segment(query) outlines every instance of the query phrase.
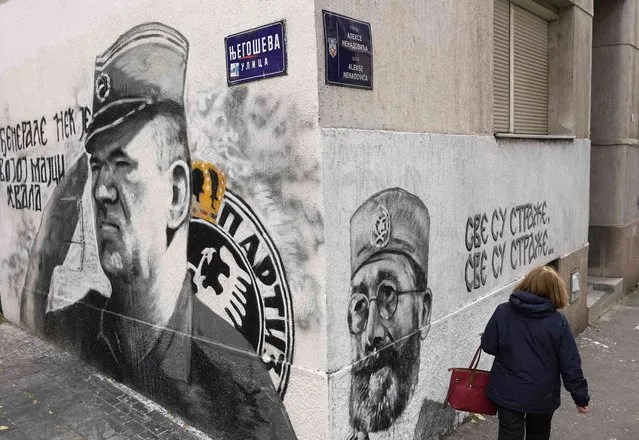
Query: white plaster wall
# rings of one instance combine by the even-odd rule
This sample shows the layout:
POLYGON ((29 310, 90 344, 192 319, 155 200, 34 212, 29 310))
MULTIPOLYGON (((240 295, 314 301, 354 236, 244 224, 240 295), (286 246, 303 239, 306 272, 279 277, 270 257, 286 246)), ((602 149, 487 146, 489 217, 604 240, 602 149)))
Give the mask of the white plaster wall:
MULTIPOLYGON (((350 218, 358 207, 374 194, 387 188, 400 187, 420 198, 429 210, 430 226, 428 285, 432 292, 432 328, 421 346, 420 376, 417 389, 406 412, 386 431, 370 438, 412 438, 421 402, 426 398, 440 402, 444 400, 449 378, 448 367, 468 366, 479 341, 479 336, 496 305, 506 300, 514 283, 535 266, 543 264, 580 248, 587 243, 588 220, 590 144, 588 140, 563 141, 497 140, 491 136, 472 136, 406 133, 377 130, 321 129, 324 167, 324 194, 326 209, 328 354, 331 439, 344 439, 351 433, 348 420, 349 374, 352 361, 350 335, 347 322, 347 312, 350 293, 350 218), (497 278, 490 274, 491 254, 494 243, 491 237, 479 250, 487 249, 489 274, 485 285, 468 293, 464 276, 465 264, 469 254, 465 244, 467 217, 486 212, 489 219, 495 208, 512 208, 523 203, 547 201, 549 244, 553 252, 513 270, 508 262, 508 251, 503 273, 497 278)), ((509 252, 512 237, 507 223, 504 239, 509 252)), ((485 368, 490 365, 489 360, 483 360, 485 368)))
MULTIPOLYGON (((94 60, 120 35, 136 24, 157 20, 177 29, 189 40, 190 48, 186 82, 189 116, 208 98, 223 98, 228 92, 226 82, 224 36, 280 20, 286 20, 289 75, 246 84, 249 99, 267 98, 273 105, 264 126, 253 126, 255 142, 266 148, 273 147, 273 164, 262 162, 263 167, 273 166, 280 196, 286 201, 302 201, 302 212, 288 212, 285 205, 253 203, 252 208, 263 222, 280 250, 291 286, 294 316, 298 325, 295 329, 295 355, 284 403, 299 439, 323 438, 327 421, 325 365, 325 328, 321 186, 300 176, 320 176, 319 133, 317 129, 318 99, 315 84, 317 66, 314 60, 316 45, 313 29, 315 22, 312 5, 302 2, 256 0, 250 3, 197 1, 175 2, 167 0, 115 1, 111 2, 71 0, 46 2, 28 1, 8 1, 0 6, 0 126, 47 116, 49 134, 55 132, 53 114, 68 107, 91 106, 94 60), (290 156, 284 156, 272 134, 283 126, 292 134, 284 141, 292 144, 290 156), (294 177, 279 176, 281 161, 300 165, 294 177), (296 245, 304 250, 305 258, 295 254, 296 245)), ((32 235, 26 237, 19 227, 24 218, 31 229, 38 227, 41 212, 15 210, 8 207, 5 185, 0 186, 0 262, 17 255, 18 265, 26 263, 32 235)), ((0 267, 0 290, 5 315, 14 322, 19 322, 18 292, 25 276, 5 264, 0 267)), ((79 139, 58 143, 49 135, 48 145, 27 150, 30 155, 63 153, 69 166, 83 149, 79 139)), ((89 242, 84 265, 96 269, 94 283, 105 282, 89 242)), ((207 121, 190 119, 189 136, 194 143, 207 129, 207 121)), ((248 188, 265 182, 234 180, 229 172, 228 189, 248 188)), ((218 160, 216 153, 192 147, 194 159, 218 160)), ((91 243, 92 216, 90 209, 84 213, 87 239, 91 243)), ((43 207, 53 187, 42 190, 43 207)), ((70 265, 77 264, 79 256, 72 254, 70 265)), ((87 190, 84 196, 85 206, 91 206, 87 190)))

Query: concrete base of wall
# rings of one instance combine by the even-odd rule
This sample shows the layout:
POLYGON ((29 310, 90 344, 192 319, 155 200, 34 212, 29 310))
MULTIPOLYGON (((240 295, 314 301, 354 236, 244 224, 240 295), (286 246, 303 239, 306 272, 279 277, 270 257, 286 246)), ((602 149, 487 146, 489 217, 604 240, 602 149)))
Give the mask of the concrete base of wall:
POLYGON ((587 302, 588 310, 588 323, 591 325, 600 317, 616 304, 623 296, 625 292, 623 288, 623 278, 608 278, 602 277, 588 276, 588 298, 587 302))
POLYGON ((560 258, 557 269, 560 276, 566 284, 568 291, 570 303, 563 311, 567 317, 574 335, 582 332, 588 325, 588 311, 587 307, 588 293, 587 277, 588 271, 588 250, 589 246, 586 245, 581 248, 560 258), (577 285, 573 285, 573 281, 577 281, 577 285))
POLYGON ((607 226, 589 226, 589 235, 590 249, 588 259, 589 263, 588 274, 593 276, 623 279, 623 292, 629 291, 639 280, 639 238, 638 231, 639 219, 621 227, 607 226))

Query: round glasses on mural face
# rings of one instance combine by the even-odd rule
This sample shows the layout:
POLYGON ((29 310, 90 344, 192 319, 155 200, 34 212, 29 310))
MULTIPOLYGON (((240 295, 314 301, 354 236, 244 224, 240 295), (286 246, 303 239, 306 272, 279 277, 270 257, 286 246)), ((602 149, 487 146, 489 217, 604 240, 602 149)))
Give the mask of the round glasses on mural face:
POLYGON ((403 294, 416 293, 422 292, 422 290, 414 290, 398 291, 395 285, 388 282, 382 282, 377 286, 376 296, 369 298, 366 294, 360 293, 356 293, 352 294, 349 304, 348 315, 349 329, 351 334, 358 335, 365 329, 369 314, 370 303, 374 301, 377 303, 377 309, 380 317, 386 320, 390 320, 395 313, 398 305, 398 297, 403 294))

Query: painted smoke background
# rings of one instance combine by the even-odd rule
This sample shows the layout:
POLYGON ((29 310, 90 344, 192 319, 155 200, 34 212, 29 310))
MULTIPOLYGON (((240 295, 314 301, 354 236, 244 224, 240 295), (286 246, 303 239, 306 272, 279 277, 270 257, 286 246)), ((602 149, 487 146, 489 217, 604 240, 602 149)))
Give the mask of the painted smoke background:
POLYGON ((242 197, 258 214, 281 254, 294 302, 293 307, 296 325, 304 329, 319 323, 319 301, 322 284, 318 258, 323 241, 323 225, 320 207, 309 203, 305 195, 319 187, 319 162, 302 151, 305 133, 312 129, 312 121, 300 121, 296 116, 295 106, 272 95, 254 93, 247 85, 195 93, 188 104, 189 138, 193 157, 219 166, 228 175, 228 188, 242 197), (295 301, 302 297, 305 301, 295 301))

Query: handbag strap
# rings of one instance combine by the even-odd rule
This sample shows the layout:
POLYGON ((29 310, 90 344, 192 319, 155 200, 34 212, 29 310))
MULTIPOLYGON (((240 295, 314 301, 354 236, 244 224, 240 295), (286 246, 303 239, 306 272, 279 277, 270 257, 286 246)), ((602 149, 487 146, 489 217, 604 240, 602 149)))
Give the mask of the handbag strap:
POLYGON ((479 363, 481 356, 481 345, 477 350, 470 364, 469 369, 476 369, 479 363))
MULTIPOLYGON (((469 369, 476 370, 481 357, 481 345, 477 350, 469 366, 469 369)), ((454 381, 449 388, 448 393, 444 402, 444 405, 447 405, 450 397, 454 391, 458 381, 454 381)), ((473 371, 469 378, 469 382, 471 385, 474 383, 475 375, 473 371)), ((448 369, 451 370, 453 369, 448 369)))
MULTIPOLYGON (((476 370, 480 360, 481 356, 481 345, 477 350, 469 366, 470 370, 476 370)), ((453 393, 458 381, 456 380, 455 382, 451 383, 445 400, 444 401, 444 407, 448 404, 449 399, 453 393)), ((469 377, 469 383, 472 385, 474 382, 475 376, 475 372, 473 371, 469 377)), ((448 370, 453 370, 452 368, 448 370)))

